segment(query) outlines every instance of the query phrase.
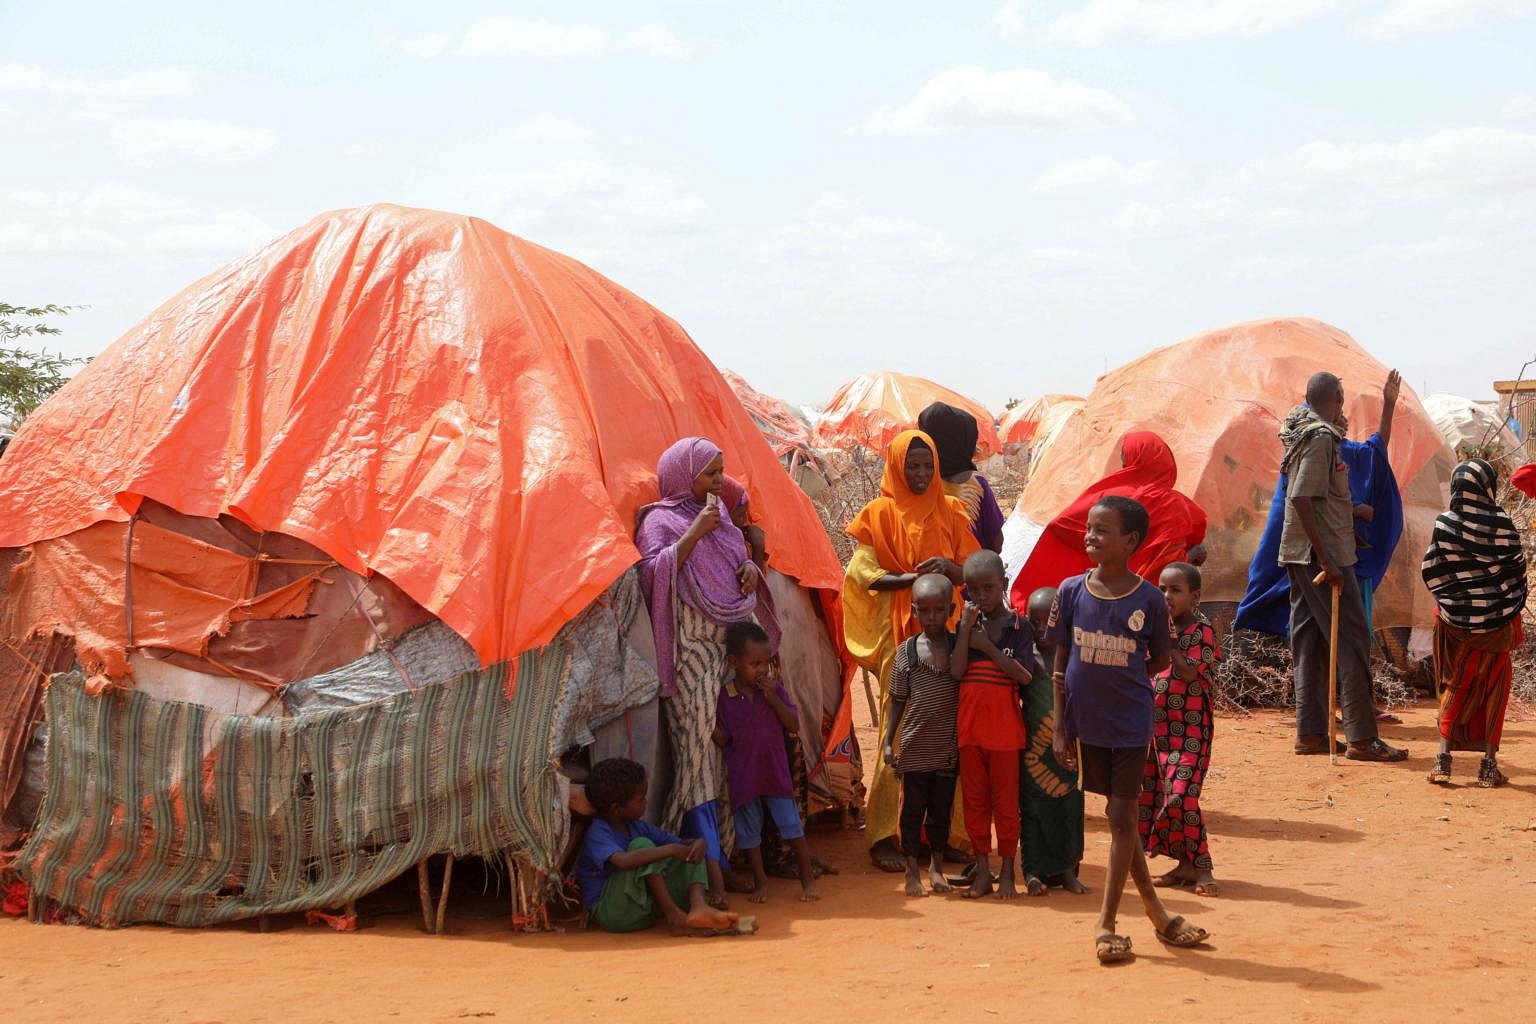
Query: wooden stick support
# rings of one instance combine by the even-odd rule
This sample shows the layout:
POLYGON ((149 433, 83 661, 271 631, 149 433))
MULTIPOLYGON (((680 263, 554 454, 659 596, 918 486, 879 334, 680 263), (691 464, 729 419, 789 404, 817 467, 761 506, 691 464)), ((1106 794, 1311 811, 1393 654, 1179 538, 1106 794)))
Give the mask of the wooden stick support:
MULTIPOLYGON (((878 710, 878 705, 874 696, 870 680, 870 673, 866 670, 860 669, 861 676, 869 708, 871 725, 878 731, 881 725, 878 710)), ((881 741, 877 737, 877 742, 881 741)))
POLYGON ((423 917, 424 930, 429 934, 434 934, 434 911, 426 859, 417 862, 418 887, 423 917))
POLYGON ((455 856, 450 852, 446 857, 443 881, 436 913, 436 921, 435 934, 445 934, 445 920, 455 856))

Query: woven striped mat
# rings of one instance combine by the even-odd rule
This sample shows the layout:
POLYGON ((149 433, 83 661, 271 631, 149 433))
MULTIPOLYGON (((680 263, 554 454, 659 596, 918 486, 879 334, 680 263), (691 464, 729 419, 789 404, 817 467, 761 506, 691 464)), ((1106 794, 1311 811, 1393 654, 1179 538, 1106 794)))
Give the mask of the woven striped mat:
POLYGON ((495 859, 508 854, 536 870, 553 871, 567 834, 566 786, 554 768, 553 717, 570 675, 570 653, 558 644, 507 663, 375 703, 279 719, 224 715, 194 704, 158 701, 135 692, 90 697, 78 672, 53 677, 45 701, 50 730, 45 796, 35 831, 12 865, 40 897, 91 923, 107 925, 149 921, 196 927, 264 914, 338 907, 392 880, 429 854, 449 852, 495 859))

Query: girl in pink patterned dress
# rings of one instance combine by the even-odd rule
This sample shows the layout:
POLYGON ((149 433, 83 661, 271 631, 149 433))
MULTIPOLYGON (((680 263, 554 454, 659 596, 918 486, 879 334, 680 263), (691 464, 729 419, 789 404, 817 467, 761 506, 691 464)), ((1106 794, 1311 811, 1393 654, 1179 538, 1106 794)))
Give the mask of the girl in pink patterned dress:
POLYGON ((1178 637, 1170 666, 1154 678, 1154 734, 1148 757, 1137 819, 1147 855, 1164 855, 1178 860, 1177 868, 1153 880, 1160 887, 1193 886, 1197 895, 1216 896, 1217 892, 1205 823, 1200 808, 1200 794, 1210 761, 1213 724, 1213 672, 1220 653, 1212 626, 1199 613, 1201 577, 1198 567, 1178 561, 1164 569, 1158 583, 1169 605, 1170 618, 1178 637))

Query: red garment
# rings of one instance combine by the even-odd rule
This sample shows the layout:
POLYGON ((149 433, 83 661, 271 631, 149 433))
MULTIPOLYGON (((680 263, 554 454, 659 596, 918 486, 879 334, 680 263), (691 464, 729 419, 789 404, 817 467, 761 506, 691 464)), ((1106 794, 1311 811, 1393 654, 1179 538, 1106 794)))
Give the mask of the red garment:
POLYGON ((1138 431, 1127 434, 1122 441, 1122 468, 1088 488, 1070 506, 1048 524, 1014 582, 1010 594, 1012 606, 1022 614, 1026 614, 1028 597, 1039 587, 1059 585, 1062 580, 1086 572, 1092 565, 1083 548, 1089 512, 1098 499, 1111 495, 1129 496, 1146 507, 1150 518, 1150 530, 1130 559, 1129 569, 1153 583, 1168 564, 1185 559, 1189 548, 1204 541, 1207 527, 1207 515, 1193 500, 1173 489, 1178 475, 1177 463, 1166 441, 1151 431, 1138 431))
POLYGON ((1018 750, 990 750, 972 744, 959 747, 960 786, 966 831, 975 853, 990 854, 992 847, 991 840, 994 823, 997 833, 997 850, 1000 858, 1011 859, 1016 855, 1021 823, 1019 795, 1020 755, 1018 750))
POLYGON ((997 751, 1019 751, 1028 745, 1027 731, 1023 717, 1016 683, 1003 672, 991 658, 973 649, 970 654, 965 674, 959 688, 957 715, 957 736, 960 747, 974 746, 997 751))
POLYGON ((1511 474, 1510 482, 1514 487, 1531 497, 1536 497, 1536 462, 1519 468, 1511 474))

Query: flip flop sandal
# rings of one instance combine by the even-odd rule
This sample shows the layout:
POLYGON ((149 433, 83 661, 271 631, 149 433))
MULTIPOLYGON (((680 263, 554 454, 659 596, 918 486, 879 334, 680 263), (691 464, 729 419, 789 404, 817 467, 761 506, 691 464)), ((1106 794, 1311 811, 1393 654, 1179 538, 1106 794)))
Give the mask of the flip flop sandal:
POLYGON ((1196 883, 1194 879, 1179 877, 1172 873, 1169 873, 1152 878, 1152 885, 1157 888, 1186 888, 1196 883))
POLYGON ((1452 755, 1448 753, 1441 753, 1436 755, 1434 766, 1430 772, 1428 778, 1431 783, 1441 785, 1450 784, 1452 777, 1452 755))
POLYGON ((1098 936, 1095 941, 1096 957, 1101 964, 1107 964, 1126 961, 1134 958, 1135 954, 1132 948, 1132 940, 1128 937, 1115 934, 1098 936))
POLYGON ((1184 932, 1187 923, 1184 917, 1176 916, 1168 921, 1164 928, 1156 932, 1159 940, 1172 947, 1186 948, 1201 945, 1210 938, 1210 933, 1204 929, 1197 926, 1189 926, 1190 931, 1184 932))
POLYGON ((1219 896, 1219 886, 1217 882, 1213 881, 1209 882, 1196 882, 1193 889, 1194 895, 1214 898, 1219 896))

